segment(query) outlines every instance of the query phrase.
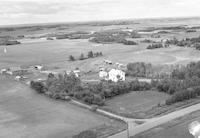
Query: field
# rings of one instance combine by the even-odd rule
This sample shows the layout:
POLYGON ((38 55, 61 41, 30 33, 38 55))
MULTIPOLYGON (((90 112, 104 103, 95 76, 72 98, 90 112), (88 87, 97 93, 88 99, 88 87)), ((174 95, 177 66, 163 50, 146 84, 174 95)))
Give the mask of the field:
POLYGON ((91 129, 96 129, 99 134, 107 133, 108 134, 118 130, 123 129, 123 123, 101 116, 91 112, 68 103, 57 101, 52 100, 40 95, 36 93, 26 86, 17 82, 7 79, 3 77, 0 77, 0 104, 0 137, 3 138, 56 138, 70 138, 74 135, 84 130, 91 129))
MULTIPOLYGON (((191 62, 200 60, 200 51, 190 47, 182 47, 173 45, 169 45, 169 47, 153 49, 150 50, 146 48, 152 43, 144 43, 145 38, 156 42, 154 43, 163 43, 162 40, 171 39, 175 37, 180 40, 189 37, 199 37, 200 27, 198 23, 200 19, 173 19, 153 20, 150 19, 146 20, 140 20, 120 22, 97 22, 74 24, 36 25, 24 27, 14 27, 14 29, 9 31, 0 27, 0 40, 5 37, 13 37, 22 43, 18 45, 4 46, 0 45, 0 69, 18 66, 25 67, 36 65, 43 65, 47 71, 51 71, 62 72, 72 70, 79 68, 85 80, 89 82, 99 80, 98 73, 100 67, 106 66, 109 69, 117 67, 113 65, 105 65, 104 60, 109 60, 113 63, 121 63, 124 65, 134 62, 143 62, 150 63, 154 65, 172 65, 181 64, 185 65, 191 62), (113 42, 103 43, 93 43, 86 39, 73 39, 47 40, 47 38, 62 34, 80 31, 87 31, 88 33, 105 31, 112 32, 113 30, 123 32, 130 30, 137 31, 138 34, 141 34, 141 38, 127 38, 127 40, 136 42, 138 45, 125 45, 121 43, 113 42), (88 52, 92 50, 94 52, 102 52, 103 56, 81 60, 77 60, 82 53, 87 57, 88 52), (197 27, 194 32, 188 33, 187 31, 192 27, 197 27), (76 61, 69 61, 69 55, 75 56, 76 61), (21 38, 18 36, 24 36, 21 38)), ((51 100, 34 92, 26 86, 17 82, 0 77, 0 128, 0 137, 9 138, 24 138, 28 137, 33 138, 41 138, 70 137, 84 130, 92 129, 97 131, 99 135, 104 133, 109 134, 124 129, 124 125, 120 122, 113 120, 78 107, 69 103, 51 100)), ((156 91, 142 91, 140 92, 133 92, 109 99, 102 108, 123 116, 137 118, 147 118, 152 115, 150 111, 164 111, 157 108, 150 110, 154 107, 159 107, 170 96, 156 91)), ((186 129, 189 121, 177 122, 174 126, 172 121, 172 127, 160 127, 136 137, 137 138, 158 138, 191 137, 186 129)), ((46 76, 35 70, 31 74, 27 75, 29 79, 37 79, 46 76)))
POLYGON ((198 111, 193 113, 192 113, 180 118, 176 119, 165 124, 152 129, 148 131, 133 137, 131 138, 193 138, 193 136, 189 133, 188 128, 188 126, 191 122, 196 121, 200 121, 199 114, 200 116, 200 112, 198 111))
POLYGON ((3 51, 4 47, 0 47, 0 68, 3 68, 11 66, 17 66, 21 65, 21 66, 41 64, 52 67, 59 67, 64 70, 73 69, 76 67, 78 67, 83 70, 96 70, 102 64, 104 59, 110 60, 114 62, 118 62, 126 64, 132 62, 138 62, 142 61, 145 62, 149 62, 153 64, 172 64, 181 63, 185 64, 190 62, 199 60, 200 52, 190 48, 184 48, 173 46, 169 48, 165 48, 153 50, 146 50, 146 45, 142 44, 135 46, 127 46, 119 44, 107 44, 96 47, 91 43, 86 40, 55 40, 53 41, 48 41, 24 44, 19 45, 15 46, 11 46, 7 47, 7 51, 6 55, 3 51), (92 59, 89 59, 82 61, 69 62, 68 59, 69 55, 74 55, 77 59, 82 52, 86 56, 88 51, 91 50, 95 52, 101 51, 104 56, 92 59))
POLYGON ((166 94, 153 91, 142 91, 140 92, 134 92, 120 96, 114 98, 106 102, 106 106, 103 107, 103 109, 111 111, 124 116, 136 118, 143 118, 148 117, 148 114, 145 114, 145 110, 149 110, 160 103, 161 104, 170 96, 166 94))
MULTIPOLYGON (((82 70, 86 71, 91 70, 97 70, 102 63, 104 59, 125 64, 132 62, 141 62, 139 61, 149 62, 153 64, 177 64, 179 63, 184 64, 188 63, 192 61, 198 61, 200 56, 200 52, 194 49, 190 48, 186 48, 171 46, 168 48, 164 48, 152 50, 145 50, 148 44, 139 42, 145 39, 150 39, 158 42, 164 39, 176 37, 180 39, 188 37, 195 37, 199 36, 199 31, 197 28, 197 32, 186 33, 184 29, 180 30, 169 30, 172 32, 165 34, 159 34, 161 38, 153 38, 149 36, 153 33, 148 31, 149 35, 142 35, 142 38, 132 38, 139 44, 134 46, 112 43, 114 44, 97 44, 89 42, 87 39, 67 40, 51 40, 49 41, 45 40, 47 34, 66 33, 77 31, 86 31, 90 32, 95 31, 109 30, 113 29, 124 30, 130 29, 138 31, 148 29, 150 27, 182 26, 196 26, 196 22, 200 19, 165 20, 162 20, 138 20, 131 22, 127 22, 127 24, 122 24, 117 25, 113 23, 115 25, 105 25, 105 27, 103 23, 92 23, 64 25, 59 25, 51 27, 47 25, 33 27, 16 28, 12 31, 1 31, 1 36, 6 36, 8 35, 14 37, 21 35, 23 35, 30 40, 28 42, 26 38, 22 39, 18 39, 23 43, 19 45, 7 46, 7 52, 5 55, 4 50, 5 46, 0 46, 0 68, 3 68, 11 66, 19 66, 41 64, 52 67, 59 67, 64 70, 74 69, 74 68, 78 67, 82 70), (68 62, 69 55, 72 55, 78 58, 82 52, 86 56, 88 51, 90 50, 102 52, 104 56, 93 59, 83 60, 85 61, 68 62), (35 39, 30 39, 30 36, 36 37, 34 36, 40 37, 35 39), (41 35, 44 38, 40 38, 41 35)), ((108 23, 107 24, 112 24, 112 22, 108 23)))

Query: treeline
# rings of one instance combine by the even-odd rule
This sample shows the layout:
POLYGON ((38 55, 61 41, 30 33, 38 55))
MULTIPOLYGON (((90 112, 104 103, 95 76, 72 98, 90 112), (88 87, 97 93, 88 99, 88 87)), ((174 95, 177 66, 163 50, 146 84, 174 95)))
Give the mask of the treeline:
POLYGON ((157 43, 154 41, 149 39, 145 39, 140 42, 147 43, 157 43))
POLYGON ((69 61, 81 60, 85 60, 85 59, 98 57, 103 56, 102 52, 97 52, 89 51, 87 55, 88 56, 84 56, 84 55, 82 52, 78 59, 74 59, 76 58, 72 55, 69 56, 69 61))
POLYGON ((198 63, 191 63, 184 67, 184 66, 180 68, 176 69, 172 72, 171 77, 170 79, 166 79, 161 81, 157 83, 156 87, 158 90, 172 95, 166 102, 167 105, 172 104, 178 102, 195 98, 200 95, 199 92, 200 94, 200 69, 199 71, 200 66, 200 62, 196 62, 198 63))
POLYGON ((22 44, 18 41, 14 40, 0 40, 0 45, 15 45, 22 44))
POLYGON ((152 65, 151 63, 139 62, 133 62, 135 63, 131 63, 127 64, 126 72, 126 76, 137 77, 143 77, 151 79, 157 79, 170 78, 171 76, 171 72, 175 69, 180 67, 176 65, 152 65))
POLYGON ((168 40, 167 39, 166 44, 171 44, 176 45, 182 47, 193 47, 197 49, 198 50, 200 50, 200 36, 198 37, 191 38, 187 38, 180 40, 179 40, 176 38, 170 39, 172 40, 168 40))
POLYGON ((169 47, 169 45, 168 44, 156 43, 157 44, 152 44, 147 47, 147 49, 151 49, 164 48, 169 47))
POLYGON ((57 77, 52 74, 49 74, 47 80, 44 82, 36 82, 32 81, 31 83, 31 87, 38 92, 46 94, 50 97, 56 99, 65 99, 66 95, 71 97, 82 101, 89 104, 93 104, 101 106, 104 105, 105 100, 120 95, 131 92, 132 91, 139 91, 150 90, 151 88, 151 84, 144 82, 140 82, 137 80, 129 82, 117 82, 117 83, 109 81, 102 81, 95 84, 92 84, 82 83, 79 78, 78 78, 73 74, 68 74, 60 75, 57 77))
MULTIPOLYGON (((166 104, 169 105, 178 102, 198 97, 200 94, 200 62, 195 63, 191 63, 186 66, 181 66, 178 68, 176 68, 171 72, 170 77, 166 77, 163 79, 152 79, 151 83, 143 82, 139 82, 138 80, 121 82, 102 81, 97 83, 87 84, 89 83, 84 83, 72 73, 68 74, 60 75, 56 76, 52 74, 49 74, 47 80, 43 82, 31 82, 31 87, 38 92, 46 94, 51 97, 57 99, 65 99, 66 96, 77 99, 84 102, 89 104, 93 104, 101 106, 105 104, 105 100, 112 98, 116 96, 128 93, 132 91, 142 91, 149 90, 153 88, 161 92, 167 93, 172 96, 166 100, 166 104)), ((152 64, 139 63, 131 63, 127 66, 129 75, 136 77, 140 76, 144 76, 152 71, 152 64)))
POLYGON ((113 30, 109 30, 107 31, 97 32, 93 34, 90 40, 89 40, 90 42, 99 43, 121 43, 125 45, 136 45, 137 43, 135 42, 130 40, 126 40, 126 38, 138 38, 141 36, 136 32, 132 31, 132 32, 125 31, 113 30))
POLYGON ((148 63, 150 64, 142 62, 141 62, 134 62, 136 63, 131 63, 127 64, 127 69, 126 74, 127 76, 138 77, 146 77, 150 74, 152 73, 153 69, 152 64, 148 63))
POLYGON ((81 31, 75 31, 77 32, 66 33, 68 34, 63 34, 55 35, 56 39, 89 39, 91 36, 89 32, 81 31))
POLYGON ((125 45, 137 45, 137 43, 133 41, 127 40, 125 38, 118 36, 97 36, 99 37, 94 37, 90 39, 90 42, 99 43, 121 43, 125 45))

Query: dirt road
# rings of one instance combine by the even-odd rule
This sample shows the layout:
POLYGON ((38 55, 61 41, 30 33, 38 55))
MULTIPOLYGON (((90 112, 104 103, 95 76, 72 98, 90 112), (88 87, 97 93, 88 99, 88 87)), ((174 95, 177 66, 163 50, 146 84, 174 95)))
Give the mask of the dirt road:
MULTIPOLYGON (((160 125, 172 120, 180 117, 193 112, 196 111, 200 110, 200 104, 197 104, 192 106, 173 112, 168 114, 160 117, 150 119, 145 123, 144 124, 129 128, 129 132, 130 136, 134 136, 135 135, 143 132, 160 125)), ((124 131, 122 132, 109 137, 110 138, 127 138, 127 131, 124 131)))

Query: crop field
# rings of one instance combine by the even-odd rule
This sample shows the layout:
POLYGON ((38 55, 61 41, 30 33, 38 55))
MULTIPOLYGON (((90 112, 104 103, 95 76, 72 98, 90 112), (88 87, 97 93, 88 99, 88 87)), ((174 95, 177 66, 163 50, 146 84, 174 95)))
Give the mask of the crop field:
MULTIPOLYGON (((0 104, 0 137, 3 138, 40 138, 62 138, 71 137, 76 134, 84 130, 91 129, 100 128, 106 128, 107 133, 111 128, 112 132, 115 130, 117 131, 123 128, 123 123, 96 114, 92 112, 86 110, 65 102, 55 101, 39 95, 34 92, 28 87, 0 76, 0 104)), ((102 130, 98 133, 103 133, 103 129, 102 130)))
POLYGON ((139 118, 145 118, 147 115, 143 112, 150 109, 155 106, 156 106, 160 103, 161 105, 169 96, 169 95, 162 93, 161 93, 154 91, 143 91, 139 92, 134 92, 120 96, 119 96, 107 101, 105 106, 103 108, 110 111, 115 112, 115 113, 130 117, 139 118))

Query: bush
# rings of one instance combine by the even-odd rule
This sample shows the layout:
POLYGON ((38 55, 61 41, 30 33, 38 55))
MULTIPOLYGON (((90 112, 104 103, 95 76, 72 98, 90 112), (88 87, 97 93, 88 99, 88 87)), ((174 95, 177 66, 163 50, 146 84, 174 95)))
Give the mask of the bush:
POLYGON ((79 60, 84 60, 85 58, 84 59, 84 54, 82 52, 79 58, 79 60))
POLYGON ((153 44, 148 46, 147 49, 152 49, 161 48, 165 47, 160 43, 156 44, 153 44))
POLYGON ((71 54, 69 57, 69 61, 75 61, 75 59, 71 54))
POLYGON ((128 40, 124 40, 122 43, 125 45, 137 45, 137 43, 133 41, 128 40))
POLYGON ((89 51, 88 54, 88 58, 93 58, 94 56, 93 52, 91 51, 89 51))
POLYGON ((47 89, 44 84, 44 83, 41 82, 31 81, 30 86, 31 84, 31 88, 35 90, 39 93, 44 93, 48 90, 47 89))

